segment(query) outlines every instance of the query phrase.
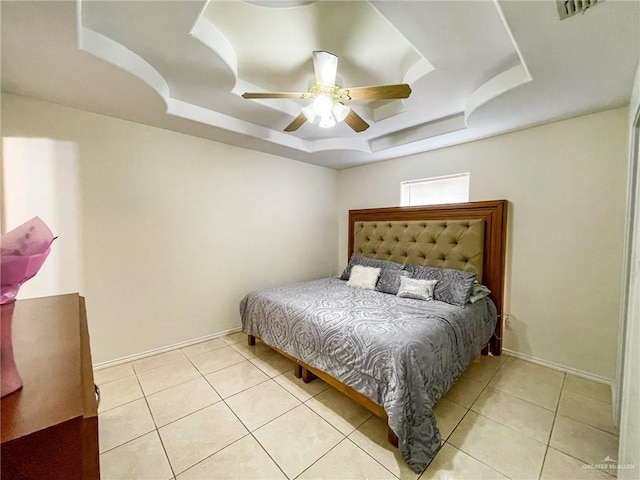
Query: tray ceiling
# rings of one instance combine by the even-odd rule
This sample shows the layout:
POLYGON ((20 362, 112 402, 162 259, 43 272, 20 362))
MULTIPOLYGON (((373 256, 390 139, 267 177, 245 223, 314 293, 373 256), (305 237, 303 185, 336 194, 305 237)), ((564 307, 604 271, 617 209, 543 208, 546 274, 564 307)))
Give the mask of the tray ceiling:
POLYGON ((627 104, 639 55, 640 8, 638 2, 603 2, 579 16, 560 22, 555 1, 396 2, 142 1, 2 2, 2 89, 92 111, 338 169, 437 148, 559 119, 627 104), (372 125, 364 133, 356 133, 341 123, 327 130, 309 122, 292 134, 281 131, 309 100, 244 100, 240 95, 246 91, 305 91, 313 80, 312 50, 326 50, 338 55, 339 84, 346 87, 401 83, 410 83, 413 94, 406 100, 352 101, 349 105, 372 125))

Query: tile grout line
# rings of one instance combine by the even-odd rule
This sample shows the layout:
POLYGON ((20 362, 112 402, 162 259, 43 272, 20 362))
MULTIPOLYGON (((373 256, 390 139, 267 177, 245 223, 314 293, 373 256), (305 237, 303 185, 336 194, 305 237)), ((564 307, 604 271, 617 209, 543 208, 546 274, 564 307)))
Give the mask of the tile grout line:
MULTIPOLYGON (((281 471, 285 478, 289 479, 289 477, 266 449, 258 440, 253 433, 254 432, 247 427, 238 416, 234 410, 228 405, 225 399, 221 397, 224 403, 238 420, 247 430, 249 435, 251 436, 267 455, 280 471, 281 471)), ((300 400, 289 392, 283 387, 276 382, 272 377, 270 377, 263 382, 259 383, 258 386, 271 380, 282 388, 288 393, 302 404, 304 404, 300 400)), ((274 418, 265 424, 255 429, 256 430, 276 419, 274 418)), ((289 412, 294 409, 292 409, 275 418, 278 418, 283 415, 289 412)), ((250 387, 242 391, 244 392, 254 387, 250 387)), ((260 370, 257 366, 250 362, 254 367, 260 370)), ((265 375, 269 375, 261 370, 265 375)), ((248 357, 245 361, 249 361, 248 357)), ((227 397, 230 398, 234 395, 227 397)), ((258 385, 253 385, 256 386, 258 385)), ((237 392, 240 393, 242 392, 237 392)))
MULTIPOLYGON (((365 420, 356 427, 347 435, 346 435, 339 430, 317 412, 307 405, 307 401, 308 402, 331 388, 333 388, 327 384, 327 388, 321 391, 302 402, 310 411, 317 415, 323 420, 336 430, 348 440, 355 446, 366 454, 377 463, 391 473, 394 477, 399 478, 388 469, 375 458, 350 439, 349 437, 356 431, 375 416, 374 414, 370 414, 365 420)), ((334 446, 317 460, 312 465, 316 463, 328 453, 336 447, 334 446)), ((299 474, 300 475, 309 468, 312 466, 310 465, 309 467, 299 474)), ((342 439, 336 446, 342 442, 342 439)), ((322 380, 318 378, 317 380, 322 380)))
MULTIPOLYGON (((147 399, 147 395, 145 394, 144 398, 155 426, 156 426, 156 431, 159 438, 166 457, 173 475, 174 480, 178 476, 173 465, 170 459, 162 438, 159 431, 160 427, 159 428, 154 417, 150 406, 147 399)), ((216 394, 222 399, 222 398, 215 389, 209 383, 201 372, 197 368, 193 363, 189 357, 183 353, 188 362, 196 369, 200 375, 200 377, 204 379, 211 387, 216 394)), ((188 416, 186 415, 175 420, 163 426, 163 427, 168 425, 188 416)), ((195 413, 211 406, 211 404, 200 409, 195 412, 191 412, 189 415, 195 413)), ((187 381, 174 385, 176 386, 183 385, 189 382, 187 381)), ((169 387, 164 390, 167 390, 174 387, 169 387)), ((195 380, 196 379, 192 379, 188 381, 195 380)), ((158 394, 160 392, 153 392, 158 394)), ((140 385, 140 386, 142 390, 142 385, 140 385)), ((185 469, 185 471, 189 469, 185 469)), ((144 394, 144 389, 143 392, 144 394)), ((152 395, 154 394, 149 394, 152 395)))
MULTIPOLYGON (((545 445, 545 453, 542 460, 539 473, 537 477, 539 480, 544 464, 551 434, 553 430, 553 423, 549 434, 549 438, 545 444, 539 440, 529 436, 509 426, 485 416, 478 412, 474 411, 474 413, 478 415, 493 421, 513 431, 520 433, 533 440, 545 445)), ((508 358, 496 371, 480 394, 469 409, 469 411, 473 411, 471 409, 485 389, 489 387, 489 384, 497 374, 504 366, 508 360, 508 358)), ((516 396, 495 388, 491 387, 500 392, 531 404, 543 408, 545 408, 541 406, 520 397, 516 396)), ((563 378, 560 390, 560 394, 556 403, 556 407, 554 413, 554 423, 563 386, 567 374, 563 373, 563 378)), ((483 464, 489 467, 493 470, 509 478, 508 475, 498 470, 494 467, 485 463, 469 454, 470 453, 462 451, 483 464)), ((549 409, 544 409, 549 411, 549 409)))
MULTIPOLYGON (((356 447, 362 451, 391 474, 394 477, 399 479, 400 477, 392 472, 384 465, 378 460, 374 457, 368 452, 362 448, 351 439, 349 435, 352 435, 357 429, 352 432, 345 438, 348 440, 356 447)), ((424 471, 419 474, 419 476, 423 474, 425 472, 424 471)), ((365 422, 364 421, 363 426, 365 422)), ((370 419, 372 418, 371 416, 370 419)))
MULTIPOLYGON (((260 425, 253 430, 250 430, 247 425, 245 425, 232 408, 226 401, 226 399, 221 399, 234 414, 246 429, 250 432, 254 431, 264 426, 279 418, 287 413, 303 404, 303 403, 289 392, 274 381, 274 383, 284 390, 288 394, 292 396, 295 400, 299 402, 299 404, 280 414, 272 419, 261 425, 260 425)), ((270 379, 247 389, 244 391, 250 390, 250 389, 268 382, 269 380, 273 380, 271 377, 270 379)), ((236 395, 234 395, 227 398, 231 398, 236 395)))
POLYGON ((111 448, 99 453, 99 455, 109 452, 115 449, 127 444, 144 436, 155 431, 159 434, 152 414, 145 396, 144 392, 137 376, 134 371, 134 375, 142 392, 143 396, 141 397, 114 407, 110 409, 106 410, 102 412, 98 412, 98 422, 100 423, 99 417, 100 415, 118 408, 135 402, 144 399, 148 410, 153 422, 154 426, 154 430, 149 431, 128 440, 111 448))
POLYGON ((248 432, 239 438, 210 454, 205 457, 194 464, 179 472, 178 475, 181 475, 196 466, 201 464, 218 453, 227 448, 239 442, 252 434, 248 432))
POLYGON ((127 441, 110 448, 109 449, 99 453, 100 456, 132 442, 141 438, 146 435, 155 431, 157 431, 157 430, 154 426, 154 429, 137 436, 128 440, 127 441))
MULTIPOLYGON (((271 420, 263 425, 259 426, 254 431, 250 430, 238 416, 235 411, 231 407, 231 406, 227 404, 226 399, 222 399, 226 406, 244 427, 248 431, 248 435, 250 435, 262 449, 272 461, 280 471, 281 471, 285 478, 289 479, 289 477, 266 449, 255 436, 253 433, 256 430, 278 418, 296 408, 298 407, 296 406, 271 420)), ((270 380, 273 380, 277 384, 272 378, 268 378, 270 379, 264 381, 259 384, 265 383, 270 380)), ((300 401, 296 397, 292 395, 296 400, 300 401)), ((282 386, 282 388, 286 391, 282 386)), ((243 390, 245 391, 249 389, 243 390)), ((231 396, 227 398, 231 398, 231 396)), ((254 387, 249 387, 252 388, 254 387)))
POLYGON ((511 477, 496 468, 496 467, 489 464, 484 461, 479 459, 475 457, 469 453, 454 445, 450 443, 446 442, 447 444, 448 445, 457 450, 467 455, 472 458, 479 463, 502 476, 510 480, 514 477, 511 477))
POLYGON ((592 424, 584 422, 584 421, 571 417, 567 415, 560 414, 561 417, 567 418, 573 421, 594 429, 599 431, 599 432, 607 434, 615 437, 619 439, 619 434, 613 433, 609 431, 592 424))
POLYGON ((547 441, 545 451, 540 469, 537 478, 540 479, 543 471, 546 460, 547 454, 550 447, 550 443, 553 433, 558 413, 559 406, 562 396, 566 379, 566 374, 567 373, 563 374, 562 383, 560 391, 560 394, 556 403, 552 424, 547 441))
MULTIPOLYGON (((468 409, 478 416, 491 421, 499 425, 524 436, 528 439, 535 441, 543 445, 548 445, 548 440, 546 443, 525 433, 524 433, 509 425, 504 424, 499 421, 489 417, 479 412, 474 411, 470 409, 468 409)), ((550 432, 549 436, 551 434, 551 430, 550 432)))
MULTIPOLYGON (((294 478, 297 479, 307 471, 323 459, 327 455, 334 450, 339 446, 346 441, 349 441, 353 445, 359 450, 366 454, 368 454, 349 439, 348 436, 344 436, 344 438, 331 448, 315 461, 307 467, 294 478)), ((390 471, 382 465, 376 461, 376 463, 386 470, 390 471)), ((390 473, 395 477, 397 478, 391 471, 390 473)), ((369 455, 370 459, 372 457, 369 455)))
MULTIPOLYGON (((491 388, 501 393, 532 405, 554 413, 554 422, 563 388, 566 375, 566 373, 563 373, 563 378, 560 390, 560 394, 556 402, 556 406, 554 410, 549 409, 540 405, 518 396, 491 386, 489 384, 498 372, 503 366, 502 364, 496 371, 478 396, 474 401, 469 410, 482 417, 488 419, 512 430, 522 434, 529 438, 541 443, 546 443, 527 434, 521 432, 511 426, 505 424, 498 420, 493 419, 483 414, 472 409, 478 399, 487 388, 491 388)), ((553 427, 553 423, 549 434, 549 438, 547 440, 546 445, 548 445, 553 427)))
MULTIPOLYGON (((190 347, 211 341, 213 339, 209 339, 184 347, 176 347, 160 353, 139 359, 126 362, 97 370, 93 369, 94 378, 96 373, 103 372, 112 368, 121 367, 126 365, 130 365, 134 376, 135 374, 148 372, 175 362, 172 361, 147 369, 137 372, 134 366, 135 363, 155 357, 177 351, 180 351, 183 357, 188 358, 187 354, 182 351, 190 347)), ((224 345, 196 355, 195 356, 210 352, 237 344, 243 341, 239 341, 234 343, 227 343, 223 339, 224 345)), ((103 382, 102 384, 110 383, 130 377, 131 375, 127 375, 123 377, 114 379, 107 382, 103 382)), ((222 339, 225 337, 218 337, 216 339, 222 339)))
MULTIPOLYGON (((171 424, 192 414, 203 410, 222 401, 228 409, 233 413, 243 426, 247 430, 248 434, 243 436, 227 445, 217 450, 196 463, 178 473, 181 474, 185 472, 209 458, 222 450, 227 447, 246 437, 250 432, 249 430, 235 414, 235 413, 224 400, 222 397, 206 378, 205 376, 193 363, 190 358, 185 355, 187 359, 200 375, 220 398, 219 402, 214 402, 214 404, 209 405, 190 413, 163 426, 164 427, 171 424)), ((164 446, 163 442, 163 449, 165 449, 165 455, 166 455, 173 473, 174 479, 177 477, 175 470, 168 457, 168 455, 164 446)), ((156 429, 160 438, 161 442, 162 442, 162 438, 159 432, 159 428, 156 423, 156 429)), ((187 382, 182 383, 177 385, 182 385, 187 382)), ((151 411, 150 407, 148 406, 149 410, 151 411)), ((232 364, 228 367, 233 366, 232 364)), ((158 393, 157 391, 153 393, 158 393)), ((155 418, 154 423, 155 425, 155 418)), ((145 398, 146 401, 146 395, 145 398)))
MULTIPOLYGON (((172 465, 169 460, 168 455, 161 436, 158 429, 162 427, 158 427, 155 418, 152 413, 151 409, 147 400, 147 395, 144 390, 142 386, 138 377, 139 373, 144 373, 176 362, 170 362, 166 364, 155 367, 153 369, 145 370, 141 372, 137 372, 133 366, 133 362, 129 362, 133 375, 128 375, 124 377, 110 381, 111 382, 105 382, 102 384, 112 383, 119 380, 123 380, 134 376, 142 392, 143 396, 139 398, 133 400, 111 408, 102 412, 98 412, 98 417, 101 413, 103 414, 110 411, 123 406, 128 405, 136 401, 144 399, 151 418, 154 425, 154 429, 150 431, 143 434, 139 435, 113 447, 101 452, 99 450, 99 455, 102 455, 115 449, 130 443, 133 441, 138 439, 155 431, 161 443, 166 458, 168 462, 174 478, 176 475, 172 465)), ((200 376, 211 386, 214 391, 221 399, 221 401, 225 400, 222 398, 215 389, 207 380, 204 376, 191 361, 191 359, 181 352, 185 359, 189 361, 193 367, 197 370, 200 376)), ((198 378, 193 378, 150 394, 151 395, 167 390, 176 386, 182 385, 198 378)), ((163 426, 163 427, 183 418, 184 418, 192 413, 195 413, 209 407, 214 404, 210 404, 191 413, 173 421, 163 426)), ((182 350, 179 348, 170 351, 182 350)), ((114 367, 121 366, 119 365, 115 365, 114 367)), ((183 360, 182 358, 177 361, 183 360)), ((227 346, 231 346, 228 343, 227 346)), ((162 353, 168 353, 167 351, 162 353)))
POLYGON ((208 383, 216 392, 220 396, 221 400, 225 400, 228 399, 245 392, 250 389, 263 384, 267 382, 272 379, 271 378, 265 379, 267 380, 262 380, 259 382, 244 389, 227 396, 228 397, 223 397, 220 393, 215 390, 215 386, 205 377, 203 377, 208 383))
MULTIPOLYGON (((459 451, 467 455, 483 465, 500 474, 508 478, 512 478, 494 467, 479 459, 467 452, 448 442, 448 440, 458 427, 463 420, 468 414, 470 412, 483 417, 488 418, 481 414, 472 410, 473 406, 482 394, 489 386, 489 384, 498 373, 504 366, 509 359, 505 359, 491 376, 488 380, 483 388, 468 408, 461 405, 463 408, 467 408, 467 411, 456 425, 447 438, 441 445, 428 464, 424 471, 420 474, 420 478, 424 474, 435 457, 439 452, 444 444, 447 444, 459 451)), ((508 428, 506 425, 502 425, 508 428)), ((497 423, 502 424, 498 422, 497 423)))
MULTIPOLYGON (((394 473, 381 463, 377 458, 372 455, 359 445, 350 438, 359 428, 355 428, 357 429, 349 434, 346 438, 357 447, 365 453, 374 461, 396 478, 401 478, 394 473)), ((418 474, 418 477, 424 473, 424 470, 418 474)), ((375 417, 369 417, 369 421, 370 419, 375 417)), ((368 422, 364 422, 361 426, 368 422)), ((373 442, 376 443, 378 442, 373 442)), ((392 447, 395 448, 397 447, 392 447)))
MULTIPOLYGON (((151 408, 149 404, 146 396, 143 390, 144 400, 155 427, 155 431, 158 438, 160 442, 166 459, 172 473, 173 478, 176 478, 176 473, 172 464, 169 458, 168 453, 165 446, 154 416, 153 415, 151 408)), ((140 383, 139 377, 138 380, 142 391, 142 386, 140 383)), ((136 376, 137 378, 137 373, 136 376)))
MULTIPOLYGON (((185 356, 185 359, 193 366, 200 376, 205 377, 205 375, 210 375, 214 373, 218 372, 230 367, 243 363, 246 359, 240 362, 234 364, 228 365, 224 367, 210 372, 204 373, 200 370, 195 365, 190 358, 185 356)), ((150 393, 144 395, 148 395, 150 396, 184 384, 188 382, 197 379, 195 378, 191 378, 175 384, 150 393)), ((163 368, 171 364, 166 364, 156 368, 163 368)), ((149 370, 139 373, 145 373, 151 370, 149 370)), ((178 360, 182 361, 183 359, 178 360)))
MULTIPOLYGON (((563 384, 561 389, 561 393, 558 400, 552 428, 550 433, 547 451, 548 451, 548 448, 555 448, 550 446, 550 442, 553 431, 555 427, 555 423, 558 415, 576 422, 581 424, 595 429, 603 433, 611 435, 617 437, 617 436, 608 432, 597 427, 569 417, 565 417, 565 416, 558 413, 559 407, 560 402, 564 391, 565 384, 568 373, 565 373, 563 380, 563 384)), ((558 449, 557 451, 586 465, 587 463, 582 459, 578 458, 571 454, 558 449)), ((617 476, 610 475, 608 471, 599 469, 598 470, 617 479, 617 476)), ((568 390, 568 392, 573 393, 580 395, 579 393, 568 390)), ((546 459, 546 451, 545 453, 545 461, 546 459)), ((544 462, 543 465, 544 468, 544 462)))
MULTIPOLYGON (((202 376, 213 389, 217 393, 221 400, 229 410, 233 414, 243 427, 247 430, 248 434, 218 450, 214 452, 195 464, 189 467, 180 473, 183 473, 198 464, 211 457, 225 448, 235 443, 241 439, 246 437, 247 435, 251 435, 252 437, 269 457, 286 478, 289 478, 280 466, 253 434, 253 431, 249 429, 247 425, 240 419, 236 413, 226 401, 209 381, 202 372, 198 370, 202 376)), ((269 376, 269 378, 257 384, 247 388, 226 398, 231 398, 234 396, 271 380, 277 385, 294 398, 302 405, 303 403, 296 397, 289 392, 275 381, 274 378, 269 376)), ((254 431, 264 426, 294 409, 300 405, 296 405, 296 406, 292 408, 272 419, 263 425, 261 425, 254 430, 254 431)), ((268 376, 269 375, 251 362, 249 362, 257 368, 263 373, 268 376)), ((249 361, 249 359, 243 356, 244 358, 243 362, 245 361, 249 361)), ((225 369, 233 366, 232 364, 225 369)), ((193 366, 197 369, 197 367, 193 366)), ((220 369, 219 371, 224 369, 220 369)))
MULTIPOLYGON (((164 454, 167 461, 170 467, 172 473, 172 477, 175 477, 175 473, 172 466, 165 448, 156 423, 146 398, 143 393, 143 397, 137 399, 119 406, 127 405, 136 401, 144 399, 147 406, 148 411, 154 425, 154 429, 150 431, 137 436, 126 441, 102 452, 98 452, 100 456, 128 444, 145 436, 153 432, 156 433, 163 449, 164 454)), ((136 379, 139 381, 136 375, 136 379)), ((141 390, 142 390, 141 384, 140 386, 141 390)), ((110 409, 109 411, 114 409, 110 409)))
POLYGON ((283 469, 261 443, 250 430, 249 434, 255 441, 271 460, 277 468, 281 471, 285 478, 289 479, 290 477, 285 473, 283 469))
MULTIPOLYGON (((550 411, 556 411, 536 403, 532 401, 522 397, 514 393, 508 392, 495 387, 490 387, 491 388, 505 394, 544 409, 550 411)), ((499 370, 511 359, 522 361, 528 363, 532 363, 525 360, 518 359, 515 357, 509 357, 508 358, 498 370, 499 370)), ((561 393, 564 383, 564 379, 567 373, 561 372, 557 373, 562 373, 563 379, 560 390, 561 393)), ((487 384, 488 387, 489 383, 493 380, 493 378, 498 372, 497 370, 487 384)), ((548 367, 540 366, 542 365, 532 364, 534 365, 551 370, 553 370, 548 367)), ((517 373, 516 371, 512 373, 517 373)), ((557 410, 557 404, 556 407, 557 410)))
MULTIPOLYGON (((108 382, 104 382, 98 385, 99 386, 127 379, 135 376, 137 380, 144 397, 145 396, 150 396, 184 384, 197 378, 188 379, 175 384, 147 394, 141 384, 138 375, 147 373, 157 369, 166 367, 170 365, 179 361, 187 360, 197 370, 200 375, 206 379, 205 375, 210 375, 226 369, 227 368, 243 363, 246 361, 250 363, 256 368, 269 377, 268 379, 274 379, 279 376, 283 375, 285 372, 279 373, 273 377, 269 376, 269 374, 261 369, 250 360, 254 359, 259 357, 254 355, 253 357, 249 358, 246 357, 241 361, 210 372, 203 372, 192 362, 190 357, 183 353, 184 358, 172 361, 168 363, 160 365, 156 367, 137 372, 133 366, 132 367, 133 374, 120 378, 112 380, 108 382)), ((106 412, 133 402, 142 398, 140 397, 124 403, 115 406, 103 411, 102 413, 106 412)), ((247 390, 253 387, 253 385, 233 394, 234 395, 242 392, 247 390)), ((216 350, 220 350, 219 349, 214 349, 208 352, 204 352, 203 354, 209 353, 216 350)), ((231 346, 227 344, 223 348, 231 346)), ((262 383, 266 382, 268 380, 264 380, 262 383)), ((208 383, 213 387, 213 386, 209 381, 208 383)), ((121 366, 120 364, 115 366, 121 366)))

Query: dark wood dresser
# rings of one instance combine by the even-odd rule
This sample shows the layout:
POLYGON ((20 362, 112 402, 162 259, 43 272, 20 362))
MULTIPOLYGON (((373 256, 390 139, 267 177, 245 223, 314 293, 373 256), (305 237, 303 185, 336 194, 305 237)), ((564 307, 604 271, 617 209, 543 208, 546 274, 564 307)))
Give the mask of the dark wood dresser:
POLYGON ((84 298, 75 293, 17 301, 13 319, 13 340, 15 360, 23 382, 23 388, 1 399, 1 429, 0 468, 2 480, 42 479, 99 479, 98 417, 84 298))

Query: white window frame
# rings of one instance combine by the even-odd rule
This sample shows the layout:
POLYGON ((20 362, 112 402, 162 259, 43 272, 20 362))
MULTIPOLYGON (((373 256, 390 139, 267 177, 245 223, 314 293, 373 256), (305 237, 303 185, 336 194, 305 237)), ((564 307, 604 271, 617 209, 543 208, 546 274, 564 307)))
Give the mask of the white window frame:
POLYGON ((400 187, 400 206, 406 206, 431 205, 453 203, 464 203, 469 201, 469 190, 470 176, 469 172, 456 174, 419 179, 401 182, 400 187), (417 188, 424 187, 430 185, 437 186, 441 189, 447 186, 447 182, 450 187, 458 190, 453 196, 449 195, 436 195, 429 199, 421 198, 416 194, 417 188), (413 192, 414 198, 411 197, 413 192))

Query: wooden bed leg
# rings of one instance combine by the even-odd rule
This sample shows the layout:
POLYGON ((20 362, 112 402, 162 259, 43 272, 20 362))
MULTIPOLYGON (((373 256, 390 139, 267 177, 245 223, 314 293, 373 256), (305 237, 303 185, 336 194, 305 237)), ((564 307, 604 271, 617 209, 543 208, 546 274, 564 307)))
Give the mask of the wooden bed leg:
POLYGON ((388 442, 394 446, 394 447, 398 448, 398 438, 394 431, 388 426, 388 442))
POLYGON ((248 339, 248 345, 250 346, 254 346, 256 344, 256 340, 255 336, 251 335, 248 335, 247 341, 248 339))
POLYGON ((487 344, 481 351, 481 355, 486 356, 489 354, 489 344, 487 344))
POLYGON ((297 378, 301 378, 302 376, 302 366, 299 364, 295 364, 294 369, 294 376, 297 378))
POLYGON ((312 381, 317 378, 316 375, 311 372, 306 368, 303 367, 301 373, 302 379, 304 383, 308 383, 312 381))
POLYGON ((490 350, 492 355, 495 356, 500 356, 502 353, 502 344, 501 339, 499 339, 494 336, 491 340, 490 343, 490 350))

